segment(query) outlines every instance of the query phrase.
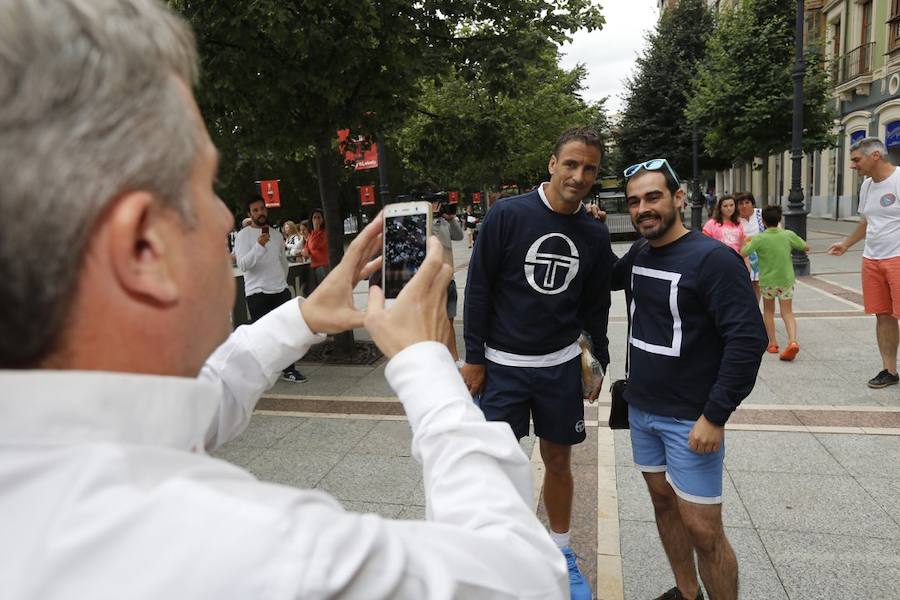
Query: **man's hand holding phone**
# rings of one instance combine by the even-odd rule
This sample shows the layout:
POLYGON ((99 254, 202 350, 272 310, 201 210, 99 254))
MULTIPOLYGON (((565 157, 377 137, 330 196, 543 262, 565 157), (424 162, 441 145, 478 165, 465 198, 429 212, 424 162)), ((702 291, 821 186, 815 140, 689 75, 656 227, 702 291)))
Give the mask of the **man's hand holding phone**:
POLYGON ((261 226, 261 233, 257 240, 260 245, 265 246, 268 242, 270 238, 269 229, 268 225, 261 226))
POLYGON ((363 326, 365 313, 356 308, 353 302, 353 290, 359 281, 367 278, 381 267, 382 261, 381 257, 371 258, 379 254, 382 243, 382 215, 378 214, 363 230, 348 247, 341 262, 334 268, 302 305, 300 309, 307 324, 313 332, 332 334, 363 326))
POLYGON ((432 236, 428 238, 425 260, 414 276, 403 288, 390 308, 386 310, 384 293, 381 287, 370 286, 368 304, 365 316, 365 326, 378 347, 390 358, 407 347, 422 341, 443 341, 450 326, 446 310, 446 297, 448 285, 453 274, 451 267, 443 263, 443 249, 439 240, 432 236))

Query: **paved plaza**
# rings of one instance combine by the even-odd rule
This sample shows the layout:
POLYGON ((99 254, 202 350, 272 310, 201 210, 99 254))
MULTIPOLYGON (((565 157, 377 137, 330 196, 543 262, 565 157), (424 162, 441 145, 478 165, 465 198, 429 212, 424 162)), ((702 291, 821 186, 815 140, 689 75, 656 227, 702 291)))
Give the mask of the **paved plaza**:
MULTIPOLYGON (((826 255, 827 247, 852 229, 855 223, 809 219, 811 275, 800 279, 794 301, 801 351, 794 363, 779 362, 777 355, 765 355, 755 389, 728 424, 723 519, 740 564, 742 600, 852 598, 890 600, 900 596, 900 386, 871 391, 865 383, 882 368, 875 340, 875 319, 863 313, 859 276, 862 242, 840 258, 826 255)), ((394 518, 423 519, 425 513, 421 469, 410 455, 411 433, 400 405, 384 378, 384 359, 372 366, 334 366, 300 363, 310 382, 302 385, 279 381, 261 400, 246 432, 218 451, 216 456, 245 467, 262 480, 325 490, 341 501, 348 510, 371 512, 394 518)), ((588 440, 575 449, 576 495, 572 542, 598 599, 646 600, 675 585, 659 541, 649 498, 641 476, 633 466, 628 432, 611 432, 605 425, 610 396, 605 391, 597 404, 587 407, 588 440)), ((614 293, 609 332, 612 362, 606 384, 623 376, 626 329, 624 296, 614 293)), ((461 315, 469 252, 464 242, 456 242, 455 251, 461 315)), ((533 437, 522 440, 523 450, 532 457, 536 501, 539 497, 542 468, 533 437)), ((366 292, 361 285, 356 292, 357 305, 365 305, 366 292)), ((463 348, 461 319, 456 322, 458 345, 463 348)), ((630 244, 614 244, 615 253, 622 255, 630 244)), ((777 322, 780 342, 785 345, 783 323, 777 322)), ((543 517, 541 502, 535 509, 543 517)))

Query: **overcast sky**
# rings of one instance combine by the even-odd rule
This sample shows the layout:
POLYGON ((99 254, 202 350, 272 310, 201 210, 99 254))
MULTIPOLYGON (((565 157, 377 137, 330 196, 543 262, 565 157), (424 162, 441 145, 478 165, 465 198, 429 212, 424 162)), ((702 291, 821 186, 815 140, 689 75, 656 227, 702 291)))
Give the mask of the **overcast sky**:
POLYGON ((636 56, 641 53, 645 43, 645 33, 653 29, 658 19, 657 0, 599 0, 607 23, 602 30, 589 33, 582 31, 573 36, 573 42, 562 47, 563 57, 561 63, 562 68, 570 69, 578 63, 584 63, 588 71, 584 96, 587 101, 594 101, 609 96, 606 106, 609 114, 617 113, 623 106, 621 97, 624 92, 623 80, 632 73, 636 56))

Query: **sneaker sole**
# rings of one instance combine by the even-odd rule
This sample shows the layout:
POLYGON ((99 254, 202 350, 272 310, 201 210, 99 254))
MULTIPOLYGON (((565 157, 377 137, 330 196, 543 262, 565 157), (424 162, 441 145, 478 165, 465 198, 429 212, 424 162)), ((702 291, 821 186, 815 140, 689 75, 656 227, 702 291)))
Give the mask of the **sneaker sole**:
POLYGON ((896 385, 900 382, 896 381, 891 382, 879 384, 873 384, 870 382, 867 383, 867 386, 872 389, 880 389, 891 386, 892 385, 896 385))

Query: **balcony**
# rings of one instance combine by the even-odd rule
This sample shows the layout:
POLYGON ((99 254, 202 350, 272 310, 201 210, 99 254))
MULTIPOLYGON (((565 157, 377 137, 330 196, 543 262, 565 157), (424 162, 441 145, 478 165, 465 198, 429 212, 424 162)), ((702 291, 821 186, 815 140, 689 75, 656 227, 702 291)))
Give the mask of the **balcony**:
POLYGON ((832 81, 836 87, 840 87, 859 78, 867 76, 871 77, 875 42, 871 42, 862 45, 852 50, 833 62, 831 68, 832 81))

